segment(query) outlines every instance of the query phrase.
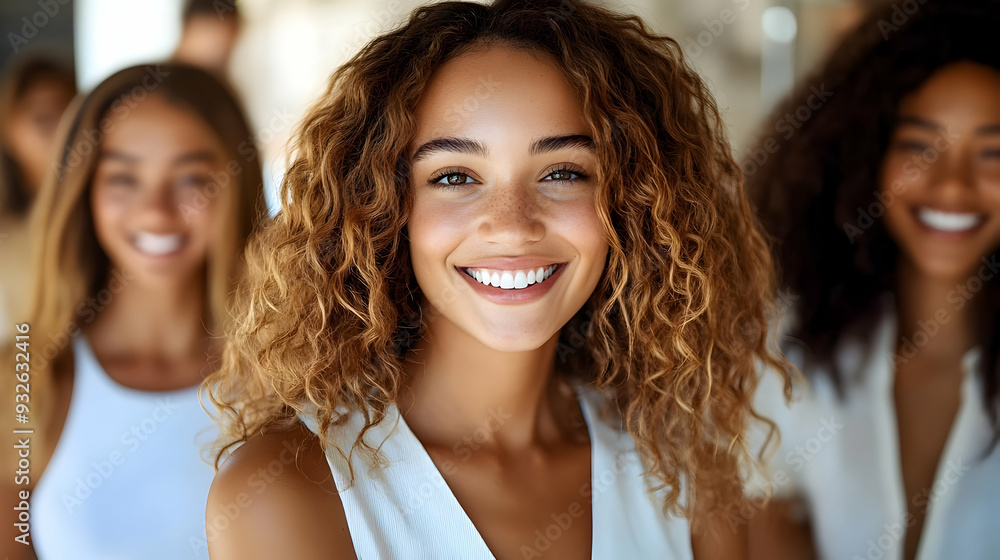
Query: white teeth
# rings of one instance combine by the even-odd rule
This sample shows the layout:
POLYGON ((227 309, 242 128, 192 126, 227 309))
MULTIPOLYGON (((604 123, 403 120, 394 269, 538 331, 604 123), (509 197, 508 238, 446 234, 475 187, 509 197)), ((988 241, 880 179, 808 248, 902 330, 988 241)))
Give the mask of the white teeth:
POLYGON ((980 224, 983 219, 981 215, 973 213, 957 213, 945 212, 924 208, 919 208, 917 214, 919 221, 930 228, 946 232, 960 232, 972 229, 980 224))
POLYGON ((161 235, 144 232, 140 232, 136 235, 134 243, 137 249, 144 253, 152 255, 162 255, 171 253, 179 249, 183 241, 183 237, 181 234, 161 235))
POLYGON ((533 284, 541 282, 549 278, 558 266, 554 264, 546 268, 523 270, 509 270, 511 271, 465 268, 464 272, 482 284, 503 289, 523 289, 533 284))

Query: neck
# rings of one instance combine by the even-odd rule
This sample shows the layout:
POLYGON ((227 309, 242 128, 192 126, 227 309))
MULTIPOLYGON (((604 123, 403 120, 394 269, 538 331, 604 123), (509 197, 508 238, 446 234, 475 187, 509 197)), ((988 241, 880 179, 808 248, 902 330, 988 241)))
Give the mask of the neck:
POLYGON ((963 282, 952 279, 943 279, 931 277, 921 272, 904 259, 897 271, 896 296, 897 300, 899 345, 905 345, 904 336, 916 349, 916 357, 941 361, 960 360, 963 354, 976 345, 975 311, 976 295, 956 290, 956 286, 963 282))
POLYGON ((96 312, 96 318, 87 330, 94 343, 109 353, 117 355, 152 356, 167 359, 184 359, 196 354, 203 354, 207 351, 208 335, 203 319, 205 285, 201 274, 196 274, 189 281, 170 284, 154 284, 112 269, 110 278, 126 278, 124 282, 111 281, 98 297, 88 299, 84 304, 96 312))
POLYGON ((400 409, 407 423, 424 444, 450 447, 473 436, 478 446, 487 449, 515 451, 529 446, 549 443, 563 438, 554 408, 576 402, 574 392, 559 391, 553 375, 558 333, 537 349, 520 352, 501 352, 488 347, 441 316, 432 324, 406 361, 407 380, 400 403, 400 409))

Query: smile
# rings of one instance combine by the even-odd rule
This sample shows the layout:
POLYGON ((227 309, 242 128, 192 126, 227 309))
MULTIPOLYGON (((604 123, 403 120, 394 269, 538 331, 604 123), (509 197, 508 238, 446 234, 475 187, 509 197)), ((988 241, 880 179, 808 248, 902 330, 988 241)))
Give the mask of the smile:
POLYGON ((943 232, 954 233, 959 233, 969 231, 979 226, 985 220, 981 214, 971 213, 961 213, 947 212, 921 207, 916 210, 916 216, 919 222, 926 227, 943 232))
POLYGON ((513 290, 524 289, 531 285, 543 282, 550 278, 557 268, 557 263, 548 266, 524 270, 503 270, 483 268, 479 269, 467 268, 463 269, 466 275, 485 285, 507 290, 513 290))
POLYGON ((170 234, 164 235, 145 232, 138 232, 133 239, 133 246, 142 253, 152 256, 161 256, 170 254, 179 250, 183 245, 185 238, 183 234, 170 234))

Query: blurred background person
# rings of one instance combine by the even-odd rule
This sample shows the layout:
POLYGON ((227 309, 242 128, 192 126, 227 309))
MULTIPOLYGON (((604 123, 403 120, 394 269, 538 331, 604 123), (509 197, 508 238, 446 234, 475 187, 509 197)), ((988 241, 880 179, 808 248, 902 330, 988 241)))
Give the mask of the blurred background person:
MULTIPOLYGON (((241 273, 241 255, 247 239, 266 216, 258 168, 242 112, 228 88, 207 72, 191 67, 167 64, 130 67, 111 76, 88 95, 62 123, 58 171, 49 174, 32 213, 32 292, 25 321, 30 327, 30 422, 19 427, 32 428, 30 482, 14 487, 9 479, 1 487, 4 503, 17 503, 14 491, 30 490, 30 539, 39 557, 47 559, 206 558, 205 505, 214 470, 200 455, 200 446, 214 438, 213 422, 200 405, 196 388, 218 357, 227 297, 241 273)), ((0 557, 26 558, 31 549, 14 541, 16 527, 4 522, 0 557)), ((14 464, 12 442, 4 441, 3 464, 14 464)), ((13 366, 15 350, 5 341, 4 363, 13 366)), ((4 394, 15 395, 12 378, 6 375, 4 394)))
POLYGON ((74 74, 71 67, 53 54, 30 53, 11 61, 0 85, 0 264, 0 306, 0 340, 6 340, 14 320, 18 320, 19 305, 26 298, 27 276, 24 265, 30 258, 27 234, 27 217, 31 204, 40 188, 43 176, 48 172, 54 151, 55 130, 62 114, 76 93, 74 74))
POLYGON ((776 116, 814 113, 786 135, 766 135, 756 148, 770 155, 748 185, 763 219, 774 238, 792 315, 785 346, 807 377, 790 409, 783 406, 777 386, 761 385, 761 413, 777 418, 782 443, 769 468, 776 499, 751 520, 751 540, 758 558, 994 559, 1000 549, 1000 452, 995 451, 1000 415, 1000 286, 994 278, 1000 270, 1000 54, 992 37, 1000 23, 1000 3, 995 0, 929 0, 909 5, 894 3, 872 13, 835 51, 828 61, 776 110, 776 116))
POLYGON ((239 11, 234 0, 186 0, 182 14, 182 28, 180 40, 172 57, 173 62, 184 63, 200 67, 212 72, 221 77, 225 77, 228 71, 231 57, 239 35, 241 25, 239 11))

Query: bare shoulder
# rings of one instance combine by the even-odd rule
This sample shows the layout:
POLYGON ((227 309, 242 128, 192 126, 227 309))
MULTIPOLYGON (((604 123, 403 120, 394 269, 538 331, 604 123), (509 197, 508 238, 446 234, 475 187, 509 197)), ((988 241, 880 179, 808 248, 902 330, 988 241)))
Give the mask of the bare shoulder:
POLYGON ((206 519, 210 557, 214 560, 240 559, 245 560, 280 558, 295 560, 328 559, 356 559, 342 504, 317 437, 300 424, 292 430, 254 435, 233 453, 221 467, 214 480, 209 494, 206 519))

